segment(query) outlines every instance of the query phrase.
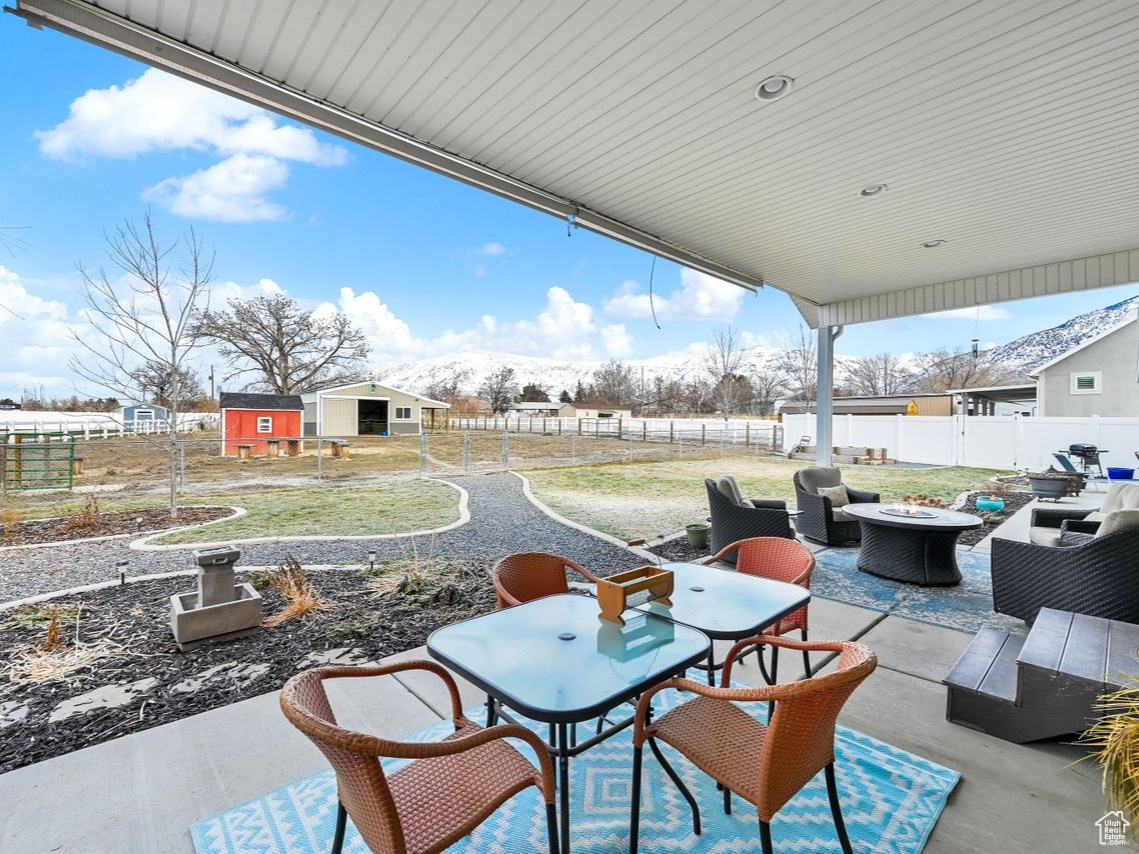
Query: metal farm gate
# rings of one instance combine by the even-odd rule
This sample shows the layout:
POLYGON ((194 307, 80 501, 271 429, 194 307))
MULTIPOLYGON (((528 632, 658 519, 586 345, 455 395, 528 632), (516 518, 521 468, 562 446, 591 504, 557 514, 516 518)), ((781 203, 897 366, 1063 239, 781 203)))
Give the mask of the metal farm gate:
POLYGON ((27 490, 32 489, 73 488, 75 438, 69 433, 14 432, 1 435, 4 441, 0 445, 0 482, 5 490, 27 490))

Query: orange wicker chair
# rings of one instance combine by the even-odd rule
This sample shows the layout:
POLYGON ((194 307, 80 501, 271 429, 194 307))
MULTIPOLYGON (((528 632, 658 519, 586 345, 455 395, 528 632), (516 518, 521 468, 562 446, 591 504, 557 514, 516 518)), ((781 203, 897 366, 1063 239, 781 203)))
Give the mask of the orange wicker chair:
POLYGON ((336 773, 339 800, 333 854, 341 851, 347 816, 351 817, 359 833, 372 851, 400 854, 408 852, 440 852, 471 832, 507 800, 533 784, 541 791, 546 805, 550 851, 558 854, 554 800, 555 784, 553 765, 545 744, 532 732, 518 725, 503 725, 485 729, 463 717, 456 683, 443 667, 430 661, 410 661, 387 666, 323 667, 296 674, 282 688, 280 704, 287 719, 313 741, 330 762, 336 773), (413 669, 430 671, 440 677, 449 689, 455 732, 442 742, 416 743, 393 741, 341 728, 337 725, 322 681, 342 677, 371 677, 413 669), (504 739, 521 738, 537 752, 538 769, 504 739), (378 757, 391 757, 418 760, 389 775, 384 772, 378 757))
MULTIPOLYGON (((778 537, 757 537, 734 542, 706 560, 704 564, 712 564, 736 551, 736 570, 743 573, 799 585, 809 590, 811 575, 816 565, 814 556, 810 549, 795 540, 778 537)), ((808 641, 808 604, 804 606, 764 630, 763 634, 781 636, 799 628, 803 642, 808 641)), ((772 647, 771 683, 777 680, 778 647, 772 647)), ((809 652, 803 649, 804 674, 809 676, 811 672, 809 652)), ((761 646, 756 646, 756 653, 762 667, 761 646)))
POLYGON ((557 555, 543 552, 522 552, 504 557, 495 564, 491 572, 499 609, 546 596, 569 592, 566 569, 574 570, 592 583, 596 583, 598 578, 573 561, 557 555))
POLYGON ((662 755, 656 740, 668 743, 723 787, 725 812, 730 814, 732 791, 757 807, 763 854, 772 852, 770 824, 776 813, 822 769, 825 773, 832 815, 843 852, 852 851, 843 821, 834 772, 834 734, 837 716, 851 693, 878 666, 874 653, 859 643, 830 641, 805 643, 769 636, 758 636, 736 643, 724 665, 721 687, 712 687, 687 679, 673 677, 640 696, 633 735, 634 754, 630 852, 637 851, 642 759, 645 740, 691 807, 695 833, 700 834, 699 812, 694 798, 662 755), (755 643, 840 653, 835 672, 789 683, 751 688, 730 688, 730 668, 736 656, 755 643), (651 700, 658 691, 671 687, 699 695, 650 722, 651 700), (774 700, 774 710, 767 725, 759 722, 735 703, 774 700))

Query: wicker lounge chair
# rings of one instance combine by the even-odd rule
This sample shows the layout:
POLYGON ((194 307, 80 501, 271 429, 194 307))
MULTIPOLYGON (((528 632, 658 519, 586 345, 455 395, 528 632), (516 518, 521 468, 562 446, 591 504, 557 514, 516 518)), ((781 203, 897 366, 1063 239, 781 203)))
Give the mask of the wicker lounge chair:
POLYGON ((778 811, 822 769, 825 773, 832 814, 843 851, 852 852, 843 822, 834 771, 834 735, 837 716, 851 693, 876 668, 876 656, 864 645, 848 642, 818 642, 806 644, 769 636, 759 636, 736 643, 726 660, 721 688, 712 687, 684 678, 672 678, 646 692, 639 700, 633 737, 634 751, 630 851, 637 851, 641 771, 645 741, 692 808, 695 833, 701 832, 697 803, 658 749, 657 739, 671 746, 723 786, 725 813, 730 813, 733 792, 757 807, 762 851, 771 853, 770 823, 778 811), (730 663, 755 643, 840 653, 836 671, 799 681, 755 688, 730 688, 730 663), (657 691, 671 687, 697 695, 650 723, 651 700, 657 691), (774 700, 774 712, 765 726, 735 703, 774 700))
MULTIPOLYGON (((820 489, 833 489, 843 485, 841 472, 839 468, 815 466, 797 470, 793 476, 798 508, 801 512, 796 521, 797 532, 808 539, 830 545, 860 541, 861 535, 859 521, 846 517, 840 507, 834 507, 832 499, 820 493, 820 489)), ((847 486, 845 490, 849 503, 877 503, 880 497, 878 493, 857 490, 847 486)))
POLYGON ((498 561, 492 569, 491 574, 499 609, 546 596, 570 592, 566 572, 571 569, 590 582, 597 583, 597 577, 570 559, 544 552, 524 552, 510 555, 498 561))
MULTIPOLYGON (((734 542, 755 537, 775 537, 794 539, 795 533, 791 525, 785 501, 774 499, 743 499, 733 477, 724 477, 718 482, 705 478, 710 510, 711 532, 710 548, 713 553, 721 551, 734 542)), ((730 555, 725 561, 734 565, 736 556, 730 555)))
POLYGON ((999 539, 992 540, 991 569, 994 610, 1032 623, 1042 607, 1139 624, 1139 532, 1139 510, 1114 510, 1100 523, 1089 523, 1072 520, 1063 521, 1059 547, 999 539), (1096 532, 1078 531, 1075 527, 1094 527, 1096 532))
MULTIPOLYGON (((1063 507, 1038 507, 1033 509, 1030 522, 1029 541, 1040 545, 1058 546, 1062 535, 1067 532, 1078 532, 1093 534, 1097 531, 1099 523, 1108 514, 1116 510, 1139 508, 1139 484, 1126 482, 1112 484, 1105 495, 1102 504, 1099 509, 1063 507)), ((1074 544, 1076 540, 1069 538, 1069 544, 1074 544)))
MULTIPOLYGON (((799 542, 778 537, 758 537, 734 542, 703 562, 710 565, 724 559, 729 555, 737 556, 736 567, 738 572, 795 584, 809 589, 811 574, 816 565, 813 553, 799 542)), ((808 640, 808 604, 764 630, 763 634, 782 636, 798 628, 804 642, 808 640)), ((770 673, 773 682, 777 677, 778 647, 772 647, 772 659, 770 673)), ((810 676, 811 668, 808 650, 803 650, 804 673, 810 676)), ((756 645, 756 656, 761 657, 762 646, 756 645)))
POLYGON ((484 729, 462 716, 459 692, 453 679, 441 665, 426 661, 410 661, 388 666, 352 667, 323 667, 297 674, 285 683, 279 699, 286 718, 314 742, 335 769, 339 800, 333 854, 341 850, 348 815, 371 850, 387 852, 441 852, 471 832, 507 800, 530 786, 536 786, 545 800, 550 851, 558 852, 554 801, 555 783, 552 761, 543 741, 523 726, 505 725, 484 729), (449 691, 455 733, 442 742, 415 743, 393 741, 338 727, 323 685, 324 679, 372 677, 414 669, 433 672, 443 680, 449 691), (389 775, 382 768, 380 756, 417 760, 389 775), (533 748, 538 760, 537 768, 505 739, 520 739, 533 748))

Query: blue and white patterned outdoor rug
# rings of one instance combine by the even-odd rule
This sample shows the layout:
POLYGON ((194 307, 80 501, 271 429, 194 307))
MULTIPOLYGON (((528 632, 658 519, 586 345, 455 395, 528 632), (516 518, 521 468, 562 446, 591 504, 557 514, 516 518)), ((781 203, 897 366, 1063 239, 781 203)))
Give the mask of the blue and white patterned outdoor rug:
MULTIPOLYGON (((856 852, 920 852, 960 774, 840 725, 836 740, 836 772, 846 826, 856 852)), ((335 779, 331 770, 320 772, 196 823, 191 830, 197 854, 323 854, 330 850, 336 811, 335 779)), ((759 850, 758 826, 754 807, 735 797, 732 816, 724 816, 721 796, 709 778, 662 746, 699 804, 704 832, 693 835, 690 809, 649 750, 645 752, 640 829, 642 852, 718 852, 759 850)), ((628 849, 632 751, 629 728, 571 760, 571 848, 582 854, 607 854, 628 849)), ((492 852, 532 853, 547 849, 544 808, 535 788, 531 788, 507 802, 481 827, 449 850, 469 854, 492 852)), ((822 772, 774 817, 772 832, 776 850, 810 852, 839 850, 822 772)), ((443 721, 408 738, 413 741, 440 741, 452 728, 443 721)), ((368 850, 349 821, 344 850, 354 854, 368 850)), ((676 691, 658 693, 659 707, 666 710, 676 702, 676 691)), ((390 762, 389 771, 399 767, 399 761, 390 762)), ((765 703, 753 712, 762 716, 765 703)), ((481 709, 469 713, 476 721, 481 709)))
POLYGON ((1023 621, 993 612, 989 553, 957 548, 957 562, 963 578, 959 586, 927 587, 890 580, 859 571, 856 567, 858 548, 832 548, 819 549, 815 554, 817 565, 811 579, 811 595, 872 609, 915 620, 975 633, 985 626, 1025 634, 1027 629, 1023 621))

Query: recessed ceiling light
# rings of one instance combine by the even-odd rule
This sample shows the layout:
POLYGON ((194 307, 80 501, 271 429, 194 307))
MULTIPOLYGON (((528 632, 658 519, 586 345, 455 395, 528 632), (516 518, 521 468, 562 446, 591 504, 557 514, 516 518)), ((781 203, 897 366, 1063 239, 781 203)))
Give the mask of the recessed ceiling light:
POLYGON ((787 95, 792 91, 794 84, 794 79, 786 75, 775 75, 767 78, 757 84, 754 90, 754 96, 758 101, 768 102, 777 100, 787 95))
POLYGON ((882 194, 888 189, 888 185, 883 183, 877 183, 863 187, 859 192, 860 197, 874 197, 882 194))
POLYGON ((944 245, 948 242, 943 239, 937 239, 928 241, 921 244, 921 248, 936 248, 944 245))

